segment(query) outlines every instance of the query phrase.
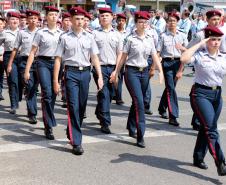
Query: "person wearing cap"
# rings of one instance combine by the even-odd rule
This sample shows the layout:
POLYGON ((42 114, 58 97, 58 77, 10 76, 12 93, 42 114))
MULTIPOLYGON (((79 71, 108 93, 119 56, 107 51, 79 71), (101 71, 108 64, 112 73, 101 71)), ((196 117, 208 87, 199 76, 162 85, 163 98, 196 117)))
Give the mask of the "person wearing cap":
POLYGON ((84 22, 83 29, 90 33, 92 33, 92 30, 90 28, 90 23, 92 19, 91 20, 91 15, 87 12, 85 12, 84 22))
POLYGON ((167 31, 161 35, 159 41, 158 45, 157 50, 162 59, 162 64, 165 80, 165 88, 160 101, 158 109, 160 116, 165 119, 168 119, 166 112, 167 107, 169 114, 169 124, 175 126, 179 126, 177 119, 179 116, 179 110, 178 105, 177 94, 175 89, 177 82, 182 76, 183 66, 180 61, 180 57, 182 53, 186 50, 185 46, 186 47, 188 43, 186 34, 183 33, 177 30, 177 24, 180 18, 177 14, 173 13, 169 13, 167 22, 168 24, 167 31))
MULTIPOLYGON (((3 59, 4 47, 2 46, 0 46, 0 101, 4 100, 4 98, 2 94, 3 88, 4 74, 4 70, 3 59)), ((4 31, 5 23, 5 19, 2 17, 0 17, 0 34, 4 31)))
POLYGON ((190 18, 189 19, 190 14, 189 10, 185 9, 182 13, 181 18, 178 22, 178 23, 177 27, 178 31, 183 32, 188 38, 188 34, 189 32, 191 27, 191 23, 190 18))
MULTIPOLYGON (((7 70, 7 74, 11 73, 13 61, 14 61, 18 51, 20 50, 19 63, 19 68, 20 74, 23 80, 26 65, 29 54, 31 49, 34 36, 38 30, 37 26, 38 18, 40 14, 38 11, 31 10, 27 10, 26 13, 28 27, 25 28, 19 31, 16 38, 14 45, 14 48, 11 54, 8 65, 7 70)), ((37 114, 37 98, 36 93, 37 95, 38 82, 36 72, 35 64, 33 63, 31 68, 30 71, 30 78, 25 85, 25 93, 27 108, 27 113, 29 120, 30 124, 36 124, 37 122, 36 116, 37 114)))
POLYGON ((53 91, 53 69, 54 65, 55 53, 59 39, 62 32, 59 28, 58 30, 56 23, 57 23, 58 15, 59 10, 57 8, 50 6, 45 7, 46 13, 47 27, 42 29, 38 30, 35 35, 32 43, 32 47, 28 58, 25 70, 24 77, 25 82, 28 83, 30 78, 30 70, 36 54, 37 52, 37 72, 42 93, 41 102, 43 118, 44 125, 45 129, 44 128, 44 133, 47 139, 53 140, 54 138, 52 128, 56 126, 56 122, 54 114, 54 108, 56 97, 55 93, 53 91))
POLYGON ((159 36, 164 32, 165 32, 166 28, 166 22, 164 18, 163 17, 163 11, 161 10, 156 10, 155 18, 152 25, 150 26, 156 30, 159 36))
MULTIPOLYGON (((144 137, 145 131, 145 125, 144 102, 144 96, 149 83, 149 73, 150 73, 147 60, 150 54, 152 55, 153 62, 159 70, 160 82, 162 83, 164 78, 161 66, 154 44, 153 39, 145 32, 148 22, 149 17, 143 12, 139 11, 135 13, 135 31, 130 34, 124 41, 123 49, 123 53, 121 58, 118 62, 114 71, 111 76, 111 81, 117 84, 118 79, 118 75, 123 65, 125 64, 125 80, 126 86, 129 92, 132 99, 132 103, 128 117, 127 124, 127 128, 129 132, 129 136, 137 139, 137 146, 143 148, 145 147, 144 137)), ((154 71, 154 68, 150 69, 154 71)))
POLYGON ((226 171, 225 158, 220 144, 219 137, 219 133, 217 128, 217 124, 222 108, 222 95, 221 97, 222 89, 222 80, 226 73, 226 55, 221 53, 219 49, 221 42, 221 38, 224 33, 220 31, 220 29, 216 27, 209 26, 204 29, 205 39, 196 44, 184 52, 181 57, 181 62, 186 64, 187 63, 193 63, 195 68, 195 74, 194 83, 191 90, 190 97, 190 102, 192 108, 199 120, 201 125, 199 130, 193 155, 193 164, 197 167, 203 169, 207 169, 208 167, 204 161, 205 156, 208 148, 210 153, 214 159, 217 169, 218 175, 222 176, 226 176, 226 171))
POLYGON ((65 32, 69 30, 71 26, 71 22, 70 19, 71 15, 67 12, 66 12, 62 14, 62 30, 65 31, 65 32))
MULTIPOLYGON (((119 32, 114 29, 113 28, 111 23, 113 18, 112 11, 110 8, 100 8, 99 11, 100 15, 99 16, 101 26, 99 29, 92 31, 99 50, 99 56, 101 67, 101 69, 104 81, 104 86, 102 90, 98 92, 97 97, 97 104, 95 112, 96 116, 99 121, 101 126, 101 130, 103 133, 110 134, 111 132, 109 127, 111 124, 110 106, 111 102, 113 96, 114 88, 113 84, 109 82, 111 73, 114 71, 116 63, 120 59, 121 55, 122 46, 123 42, 122 43, 122 38, 119 32)), ((94 67, 93 72, 93 76, 95 81, 97 85, 98 76, 94 67)))
POLYGON ((27 15, 23 13, 21 14, 20 15, 20 20, 19 29, 23 29, 27 27, 27 15))
MULTIPOLYGON (((115 100, 117 105, 121 105, 125 103, 124 102, 122 98, 122 89, 123 81, 124 71, 124 67, 122 67, 121 72, 120 70, 118 84, 117 88, 114 89, 114 93, 115 93, 113 97, 113 100, 115 100)), ((128 34, 125 28, 127 18, 126 18, 125 14, 121 13, 119 14, 117 14, 116 22, 117 24, 116 30, 121 34, 122 38, 123 41, 128 35, 128 34)))
MULTIPOLYGON (((3 63, 5 71, 7 71, 7 68, 10 56, 12 51, 14 47, 14 43, 16 39, 19 29, 18 30, 20 14, 16 12, 8 12, 7 16, 8 20, 8 28, 10 29, 5 29, 0 35, 0 45, 4 45, 3 63)), ((19 101, 21 100, 22 94, 22 90, 21 79, 18 78, 22 77, 19 74, 19 62, 17 57, 16 57, 12 64, 12 70, 11 72, 7 74, 8 88, 9 88, 10 106, 11 108, 9 112, 12 114, 16 114, 16 110, 19 106, 19 101)))
MULTIPOLYGON (((220 26, 220 22, 221 14, 219 11, 214 9, 215 10, 210 10, 206 12, 207 22, 207 27, 209 26, 218 27, 220 26)), ((187 48, 191 48, 193 46, 198 43, 205 38, 205 35, 204 30, 202 30, 198 32, 192 37, 192 39, 187 46, 187 48)), ((194 113, 191 122, 191 123, 193 130, 199 130, 199 127, 200 123, 196 115, 194 113)), ((224 36, 223 36, 221 45, 220 50, 223 51, 224 49, 225 44, 224 43, 224 36)), ((226 53, 226 48, 225 51, 226 53)))
POLYGON ((84 30, 83 28, 85 12, 82 8, 78 7, 74 7, 70 9, 71 19, 72 25, 71 30, 61 35, 55 54, 56 58, 54 68, 54 90, 56 94, 59 92, 59 86, 58 81, 60 66, 61 61, 64 62, 65 70, 65 74, 64 76, 67 96, 68 116, 67 136, 70 142, 73 147, 72 152, 76 155, 81 155, 84 151, 82 147, 82 133, 81 128, 88 98, 89 84, 91 77, 90 73, 91 67, 90 59, 95 67, 98 77, 98 92, 102 89, 103 85, 103 81, 102 76, 98 55, 99 51, 96 43, 93 36, 89 33, 84 30))

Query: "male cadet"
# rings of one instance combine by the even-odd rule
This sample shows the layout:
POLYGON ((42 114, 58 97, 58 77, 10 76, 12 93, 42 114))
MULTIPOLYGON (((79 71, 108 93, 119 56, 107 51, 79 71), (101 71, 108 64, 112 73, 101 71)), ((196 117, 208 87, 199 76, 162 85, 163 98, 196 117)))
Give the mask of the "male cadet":
POLYGON ((21 14, 20 15, 20 20, 19 29, 21 30, 27 27, 27 15, 23 13, 21 14))
MULTIPOLYGON (((0 101, 4 100, 4 98, 2 94, 3 88, 4 72, 3 58, 4 48, 3 46, 0 46, 0 101)), ((5 25, 5 21, 3 17, 0 17, 0 34, 4 29, 5 25)))
MULTIPOLYGON (((206 11, 207 23, 208 23, 207 26, 219 27, 221 18, 221 13, 217 10, 211 10, 207 12, 206 11)), ((205 34, 203 30, 202 30, 198 32, 197 32, 189 43, 187 47, 188 48, 190 48, 201 41, 201 40, 205 39, 205 34)), ((191 124, 193 128, 193 130, 199 130, 199 125, 200 125, 199 121, 195 115, 194 113, 192 119, 191 124)), ((220 49, 222 51, 225 44, 224 39, 225 36, 223 36, 222 39, 222 41, 220 49)), ((225 50, 226 52, 226 49, 225 50)))
MULTIPOLYGON (((123 79, 124 71, 124 67, 122 67, 119 75, 118 86, 119 87, 115 88, 115 96, 112 98, 116 100, 116 104, 119 105, 120 105, 124 104, 124 101, 122 99, 122 91, 123 79)), ((125 14, 121 13, 122 14, 117 14, 116 22, 117 24, 117 28, 116 26, 117 31, 121 34, 122 38, 122 40, 124 40, 128 34, 125 28, 126 22, 126 18, 125 14)))
MULTIPOLYGON (((28 26, 22 30, 19 31, 16 38, 14 45, 14 48, 11 54, 8 65, 7 70, 7 74, 11 73, 12 68, 12 64, 17 54, 18 50, 20 50, 20 57, 19 70, 22 77, 23 78, 26 65, 29 54, 32 46, 32 42, 35 34, 38 29, 37 26, 38 18, 40 14, 38 11, 31 10, 27 10, 26 13, 27 20, 28 26)), ((36 118, 37 112, 37 99, 36 95, 38 86, 38 82, 36 72, 35 63, 33 63, 31 68, 30 71, 30 78, 27 82, 25 86, 25 94, 27 106, 27 113, 29 120, 30 124, 36 124, 37 122, 36 118)))
POLYGON ((64 31, 68 31, 70 29, 71 25, 70 14, 67 12, 66 12, 62 14, 62 30, 64 31))
POLYGON ((188 34, 191 27, 191 22, 189 18, 190 14, 189 10, 185 9, 182 13, 181 19, 179 21, 177 25, 177 29, 181 32, 183 32, 188 38, 188 34))
MULTIPOLYGON (((113 17, 112 10, 109 8, 100 8, 99 11, 100 15, 99 16, 101 27, 98 29, 93 31, 93 34, 98 46, 99 52, 99 56, 104 83, 103 89, 98 92, 97 99, 97 104, 95 113, 100 122, 102 132, 107 134, 111 133, 109 126, 111 125, 110 106, 113 94, 113 88, 114 88, 113 84, 109 82, 111 74, 114 70, 117 62, 120 58, 122 54, 122 40, 121 36, 119 32, 113 29, 112 25, 111 25, 113 17)), ((96 69, 94 69, 93 74, 95 82, 97 83, 97 77, 96 69)))
POLYGON ((156 13, 156 15, 152 25, 150 26, 156 30, 159 36, 164 32, 165 32, 166 28, 166 22, 163 17, 163 12, 161 10, 157 10, 156 13))
POLYGON ((68 113, 68 121, 67 136, 70 140, 71 145, 73 146, 72 153, 76 155, 81 155, 84 151, 81 145, 82 141, 82 136, 81 127, 82 125, 84 112, 86 108, 87 100, 88 96, 89 84, 91 78, 90 73, 91 68, 90 57, 95 67, 98 77, 98 90, 101 90, 103 86, 103 82, 100 65, 97 54, 98 54, 98 49, 95 41, 92 35, 83 29, 85 11, 79 7, 74 7, 70 9, 71 19, 72 25, 71 30, 61 35, 57 48, 55 55, 56 56, 54 68, 54 92, 57 94, 59 91, 58 77, 60 66, 61 61, 63 61, 65 66, 65 81, 67 97, 68 113))
POLYGON ((180 18, 177 14, 173 13, 169 13, 167 22, 168 24, 168 28, 166 32, 161 35, 158 45, 157 50, 162 58, 162 64, 165 80, 165 89, 162 95, 159 106, 158 111, 162 118, 167 119, 166 110, 168 107, 169 117, 169 124, 175 126, 180 126, 176 118, 180 117, 179 116, 179 112, 177 96, 175 89, 178 78, 179 80, 182 76, 183 66, 180 62, 180 57, 183 51, 185 50, 188 43, 186 35, 183 33, 178 31, 176 26, 180 18))
POLYGON ((84 22, 83 29, 90 33, 92 33, 92 31, 90 27, 90 23, 92 19, 90 14, 87 12, 85 12, 84 22))

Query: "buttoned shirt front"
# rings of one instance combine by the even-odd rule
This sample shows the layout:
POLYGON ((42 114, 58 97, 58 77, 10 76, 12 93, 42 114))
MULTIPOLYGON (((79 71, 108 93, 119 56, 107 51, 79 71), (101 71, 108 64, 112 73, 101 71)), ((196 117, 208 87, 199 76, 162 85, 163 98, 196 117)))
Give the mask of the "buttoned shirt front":
POLYGON ((14 47, 14 45, 19 29, 14 30, 16 31, 9 30, 11 29, 8 29, 4 30, 4 31, 0 33, 0 45, 4 44, 4 51, 12 51, 14 47))
POLYGON ((171 32, 167 30, 166 32, 161 35, 158 44, 157 51, 161 53, 160 54, 162 58, 171 57, 178 58, 180 57, 182 53, 181 50, 176 48, 176 44, 180 44, 185 47, 186 47, 188 43, 186 35, 183 33, 178 31, 177 30, 175 35, 171 32))
POLYGON ((160 19, 155 19, 157 18, 154 19, 152 27, 154 27, 157 32, 159 36, 164 32, 165 32, 166 28, 166 20, 165 22, 164 18, 160 17, 160 19))
POLYGON ((97 44, 99 50, 99 54, 100 64, 103 65, 116 65, 116 59, 119 52, 120 51, 122 51, 123 41, 121 36, 119 32, 113 29, 113 28, 108 31, 105 31, 101 28, 98 29, 93 31, 94 38, 97 44))
POLYGON ((191 22, 189 18, 185 18, 187 19, 180 19, 178 23, 178 27, 177 25, 178 30, 186 34, 187 37, 189 31, 191 27, 191 22))
POLYGON ((64 65, 82 67, 86 67, 91 65, 90 62, 90 56, 93 55, 97 55, 99 52, 98 48, 93 36, 89 33, 83 30, 81 33, 77 34, 71 30, 69 30, 69 31, 61 35, 56 51, 55 56, 57 56, 61 57, 63 62, 64 62, 64 65))
POLYGON ((38 29, 36 27, 35 30, 31 31, 30 31, 27 26, 27 28, 24 29, 19 31, 16 38, 14 45, 14 48, 19 49, 20 47, 20 56, 29 56, 30 51, 32 46, 32 44, 35 34, 36 33, 38 29))
POLYGON ((137 34, 135 30, 131 35, 130 35, 124 40, 123 53, 127 53, 128 57, 126 63, 126 65, 130 66, 141 67, 147 67, 148 65, 147 58, 148 60, 149 55, 155 54, 156 52, 155 46, 154 43, 153 38, 149 36, 146 32, 144 38, 140 38, 137 34))
POLYGON ((221 86, 222 84, 222 80, 226 73, 226 55, 219 52, 215 55, 217 56, 211 56, 206 48, 207 47, 204 47, 196 52, 190 61, 194 63, 195 71, 195 77, 194 82, 203 85, 211 87, 216 86, 221 86))
POLYGON ((56 29, 54 32, 48 29, 49 28, 44 28, 39 30, 38 30, 35 35, 33 41, 32 45, 38 47, 39 51, 38 56, 48 56, 50 57, 55 56, 55 53, 57 46, 59 38, 62 33, 63 32, 59 29, 56 29))

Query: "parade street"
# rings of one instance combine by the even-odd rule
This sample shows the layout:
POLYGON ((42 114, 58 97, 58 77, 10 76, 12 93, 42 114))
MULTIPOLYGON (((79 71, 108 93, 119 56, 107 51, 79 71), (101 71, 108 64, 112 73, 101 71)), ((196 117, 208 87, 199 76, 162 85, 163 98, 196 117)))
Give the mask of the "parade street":
MULTIPOLYGON (((186 68, 182 79, 178 82, 177 87, 179 106, 179 116, 180 127, 175 127, 168 124, 168 120, 163 119, 159 117, 157 109, 165 84, 159 85, 157 71, 155 77, 151 79, 152 95, 152 101, 151 105, 154 115, 146 115, 146 127, 145 138, 146 148, 143 149, 136 146, 136 140, 128 136, 128 132, 126 126, 128 114, 131 103, 131 99, 124 84, 123 87, 123 99, 126 103, 121 106, 112 101, 111 112, 111 117, 112 121, 111 130, 113 134, 107 135, 100 132, 100 127, 95 115, 96 99, 96 87, 92 78, 91 82, 87 108, 87 117, 84 121, 83 126, 83 143, 84 153, 81 157, 71 154, 71 147, 65 133, 66 126, 68 121, 66 109, 61 107, 62 103, 60 95, 57 98, 55 109, 55 114, 58 126, 53 129, 54 135, 56 139, 52 141, 45 139, 44 134, 40 101, 40 95, 38 98, 38 124, 34 125, 29 124, 26 115, 26 104, 24 100, 20 103, 20 108, 15 115, 9 114, 10 106, 9 99, 5 83, 3 95, 6 99, 0 103, 0 185, 90 185, 195 185, 226 184, 226 177, 219 177, 212 157, 208 151, 205 161, 208 166, 208 170, 202 170, 193 166, 193 151, 195 144, 197 132, 192 130, 191 123, 192 114, 193 114, 190 104, 189 94, 193 81, 190 68, 186 68)), ((226 104, 224 103, 218 125, 222 147, 226 153, 226 104)), ((226 80, 223 85, 223 99, 226 103, 226 80)))

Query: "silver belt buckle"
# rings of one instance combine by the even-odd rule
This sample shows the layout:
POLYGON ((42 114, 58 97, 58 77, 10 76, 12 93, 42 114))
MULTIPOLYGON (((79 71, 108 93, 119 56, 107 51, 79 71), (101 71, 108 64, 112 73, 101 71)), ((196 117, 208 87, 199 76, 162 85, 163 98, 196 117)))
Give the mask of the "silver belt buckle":
POLYGON ((85 69, 83 67, 79 67, 79 71, 83 71, 85 69))
POLYGON ((142 72, 144 69, 144 67, 139 67, 139 71, 142 72))
POLYGON ((212 90, 216 90, 217 88, 217 86, 213 86, 212 89, 212 90))
POLYGON ((52 61, 55 57, 53 56, 51 57, 52 61))

